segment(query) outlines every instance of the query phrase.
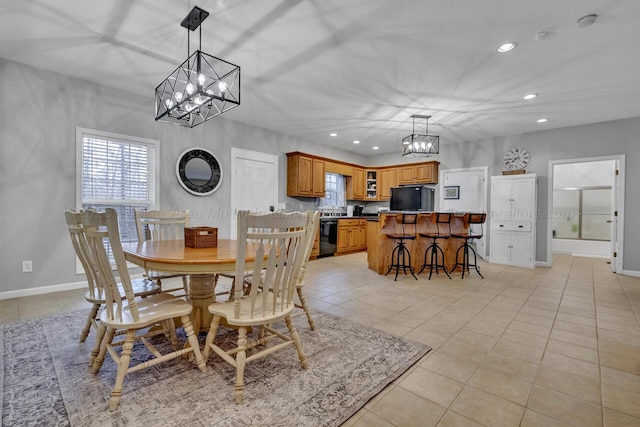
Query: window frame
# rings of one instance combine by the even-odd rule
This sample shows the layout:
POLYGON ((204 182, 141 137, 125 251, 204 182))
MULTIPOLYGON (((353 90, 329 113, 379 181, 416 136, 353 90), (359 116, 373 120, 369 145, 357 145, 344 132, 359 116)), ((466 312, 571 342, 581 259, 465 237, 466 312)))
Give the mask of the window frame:
MULTIPOLYGON (((84 137, 90 137, 99 138, 125 144, 138 145, 144 145, 152 147, 154 152, 153 178, 153 200, 149 203, 132 203, 128 200, 114 199, 91 200, 89 204, 93 203, 98 204, 108 204, 116 206, 139 206, 140 208, 157 209, 159 205, 160 161, 160 141, 158 140, 127 135, 79 127, 76 130, 76 209, 79 210, 83 209, 83 203, 86 203, 83 197, 83 183, 84 137)), ((81 265, 76 259, 76 274, 83 274, 84 270, 81 265)), ((131 264, 130 267, 136 267, 131 264)))
POLYGON ((326 206, 332 206, 338 208, 346 208, 347 204, 345 181, 345 176, 335 173, 327 172, 325 175, 325 196, 319 199, 318 205, 321 207, 326 206), (333 199, 332 195, 335 195, 335 204, 333 204, 333 199), (331 181, 335 175, 335 183, 331 181), (336 187, 335 191, 331 188, 335 186, 336 187))

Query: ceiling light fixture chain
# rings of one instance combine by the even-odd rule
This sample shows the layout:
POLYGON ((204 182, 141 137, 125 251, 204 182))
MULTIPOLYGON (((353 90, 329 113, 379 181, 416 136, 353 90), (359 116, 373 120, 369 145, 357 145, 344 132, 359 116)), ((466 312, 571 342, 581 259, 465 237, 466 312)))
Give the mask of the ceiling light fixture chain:
POLYGON ((402 156, 415 157, 429 157, 436 154, 439 154, 439 136, 435 135, 429 135, 428 130, 428 119, 432 117, 429 115, 412 115, 411 118, 413 119, 412 134, 402 139, 402 156), (425 134, 415 134, 415 123, 416 119, 425 119, 425 134))
POLYGON ((193 127, 204 122, 240 105, 240 67, 224 60, 202 52, 202 28, 200 24, 205 20, 209 13, 196 6, 181 22, 181 26, 187 29, 188 40, 187 47, 187 59, 155 89, 155 121, 161 121, 188 127, 193 127), (190 48, 190 32, 199 29, 200 43, 199 49, 191 55, 190 48))

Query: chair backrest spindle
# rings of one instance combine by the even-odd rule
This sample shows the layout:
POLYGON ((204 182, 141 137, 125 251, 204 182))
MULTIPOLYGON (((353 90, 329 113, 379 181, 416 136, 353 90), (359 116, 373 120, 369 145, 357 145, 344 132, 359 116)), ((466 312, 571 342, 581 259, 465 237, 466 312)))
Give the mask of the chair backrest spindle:
POLYGON ((135 209, 136 228, 138 236, 138 241, 141 243, 147 240, 179 240, 184 239, 184 228, 189 226, 189 211, 146 211, 135 209))
POLYGON ((139 321, 139 314, 120 238, 117 214, 115 210, 108 207, 104 213, 89 211, 83 211, 83 220, 85 227, 85 233, 96 262, 99 274, 104 278, 105 296, 106 303, 105 308, 110 318, 122 321, 123 313, 123 304, 118 288, 118 283, 113 273, 112 267, 108 256, 106 244, 109 244, 116 265, 116 269, 128 303, 129 310, 135 321, 139 321))
POLYGON ((237 319, 241 314, 250 316, 250 318, 273 316, 284 312, 293 306, 293 297, 296 285, 300 277, 308 238, 316 238, 308 233, 311 227, 313 218, 312 214, 298 212, 290 213, 252 214, 247 211, 239 211, 238 216, 238 238, 236 272, 236 277, 240 277, 244 274, 247 257, 254 258, 251 281, 251 290, 249 296, 243 299, 243 289, 236 286, 234 298, 234 314, 237 319), (247 304, 248 308, 242 309, 242 304, 247 304))

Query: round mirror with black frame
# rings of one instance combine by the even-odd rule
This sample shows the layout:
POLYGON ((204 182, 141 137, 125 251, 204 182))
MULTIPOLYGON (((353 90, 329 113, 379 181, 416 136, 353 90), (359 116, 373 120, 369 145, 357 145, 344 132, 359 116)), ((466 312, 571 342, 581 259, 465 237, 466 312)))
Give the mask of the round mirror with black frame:
POLYGON ((192 148, 183 152, 178 158, 176 165, 176 170, 177 178, 180 184, 185 190, 194 195, 203 196, 210 194, 217 190, 222 182, 223 173, 219 160, 209 151, 202 148, 192 148))

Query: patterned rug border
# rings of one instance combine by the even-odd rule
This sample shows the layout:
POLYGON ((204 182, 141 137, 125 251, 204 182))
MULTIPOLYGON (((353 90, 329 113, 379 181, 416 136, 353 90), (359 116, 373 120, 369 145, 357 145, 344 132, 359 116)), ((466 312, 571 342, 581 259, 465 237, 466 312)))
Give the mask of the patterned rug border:
MULTIPOLYGON (((73 398, 73 392, 67 389, 65 373, 58 372, 61 362, 55 359, 56 344, 67 335, 77 342, 78 334, 87 312, 83 310, 37 319, 26 320, 4 325, 0 330, 0 392, 3 399, 0 414, 3 425, 36 425, 77 426, 103 425, 105 421, 110 420, 111 425, 126 425, 131 422, 126 413, 118 415, 119 409, 101 421, 96 419, 106 414, 100 414, 92 421, 86 421, 85 414, 75 412, 79 405, 73 398), (59 326, 66 320, 72 328, 71 335, 59 326), (23 335, 30 332, 41 338, 31 337, 25 340, 23 335), (33 407, 42 409, 34 412, 33 407), (68 319, 76 319, 71 324, 68 319)), ((338 327, 350 333, 376 337, 381 340, 387 340, 391 347, 395 346, 408 353, 404 359, 393 360, 393 350, 372 354, 341 373, 342 382, 336 381, 308 396, 309 405, 301 405, 295 416, 299 419, 316 421, 318 426, 338 426, 347 420, 387 386, 398 378, 431 350, 429 346, 389 334, 335 315, 317 310, 312 310, 318 327, 338 327), (372 375, 379 377, 371 388, 361 387, 372 375)), ((304 315, 295 317, 295 322, 304 343, 310 343, 319 331, 310 331, 304 315)), ((82 366, 83 374, 91 375, 84 364, 94 337, 93 331, 84 346, 76 346, 73 350, 82 353, 78 366, 82 366)), ((103 379, 92 377, 108 391, 113 383, 105 384, 103 379)), ((215 425, 241 425, 227 420, 215 425)), ((211 356, 208 363, 207 374, 213 369, 211 356)), ((105 391, 104 411, 108 412, 106 406, 108 395, 105 391)), ((127 401, 123 398, 122 411, 126 411, 127 401)), ((214 425, 202 424, 202 420, 193 418, 197 425, 214 425)), ((232 400, 232 383, 227 391, 232 400)), ((251 391, 246 390, 245 401, 251 391)), ((242 425, 247 425, 244 417, 242 425)))

